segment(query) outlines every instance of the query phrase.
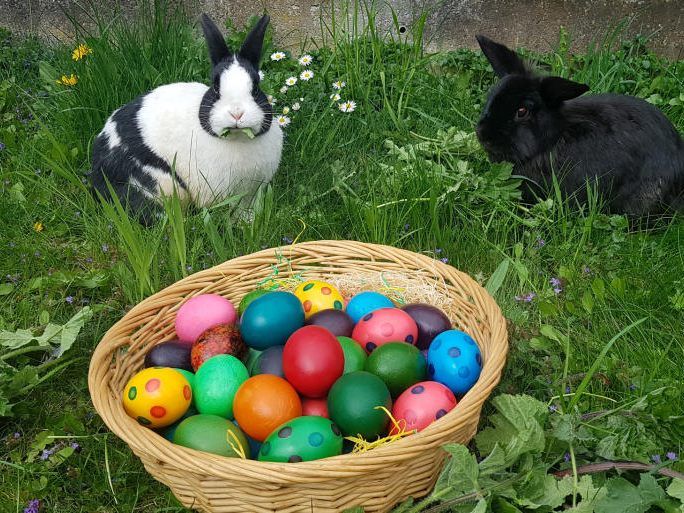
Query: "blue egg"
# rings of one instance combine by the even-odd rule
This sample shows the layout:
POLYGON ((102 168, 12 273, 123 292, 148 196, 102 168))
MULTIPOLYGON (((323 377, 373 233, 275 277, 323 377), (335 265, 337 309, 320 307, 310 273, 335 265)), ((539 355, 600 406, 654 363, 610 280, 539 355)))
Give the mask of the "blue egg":
POLYGON ((390 299, 379 293, 371 291, 364 291, 353 296, 346 307, 346 312, 351 318, 355 324, 363 317, 367 314, 382 308, 391 308, 395 306, 390 299))
POLYGON ((240 327, 243 339, 249 347, 259 350, 263 350, 269 347, 284 344, 292 333, 304 325, 304 312, 301 302, 294 294, 282 291, 276 291, 267 293, 251 302, 242 315, 240 327))
POLYGON ((435 337, 428 350, 428 378, 446 385, 459 398, 466 394, 479 378, 482 368, 482 358, 480 350, 475 341, 467 334, 458 330, 448 330, 435 337))

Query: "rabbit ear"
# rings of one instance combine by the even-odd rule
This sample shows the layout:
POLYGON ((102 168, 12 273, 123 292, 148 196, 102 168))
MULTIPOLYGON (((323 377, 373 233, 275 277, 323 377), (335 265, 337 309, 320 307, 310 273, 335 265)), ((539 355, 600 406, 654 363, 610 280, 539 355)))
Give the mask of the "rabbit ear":
POLYGON ((201 20, 202 27, 209 51, 210 58, 214 66, 231 55, 223 36, 219 29, 211 19, 205 14, 203 14, 201 20))
POLYGON ((477 35, 476 39, 485 56, 489 61, 496 74, 501 78, 510 74, 526 74, 527 70, 521 58, 513 51, 501 44, 497 43, 482 35, 477 35))
POLYGON ((238 54, 241 57, 253 64, 255 68, 259 68, 265 32, 270 19, 268 15, 264 15, 257 23, 246 38, 238 54))
POLYGON ((540 93, 546 104, 551 107, 557 107, 563 102, 577 97, 589 91, 589 86, 560 77, 552 76, 541 79, 540 87, 540 93))

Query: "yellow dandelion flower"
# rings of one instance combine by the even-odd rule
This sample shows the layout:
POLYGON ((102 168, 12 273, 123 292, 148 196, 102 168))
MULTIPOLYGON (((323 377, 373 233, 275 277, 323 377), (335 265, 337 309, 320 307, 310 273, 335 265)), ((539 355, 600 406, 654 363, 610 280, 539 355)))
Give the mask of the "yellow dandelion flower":
POLYGON ((42 223, 38 221, 34 223, 33 228, 35 232, 42 232, 44 229, 44 227, 42 223))
POLYGON ((74 74, 72 73, 70 76, 62 75, 62 77, 55 82, 58 84, 68 86, 72 86, 76 85, 78 81, 78 77, 74 74))
POLYGON ((92 54, 92 49, 85 44, 81 44, 73 50, 72 54, 72 58, 74 61, 78 61, 82 59, 87 55, 92 54))

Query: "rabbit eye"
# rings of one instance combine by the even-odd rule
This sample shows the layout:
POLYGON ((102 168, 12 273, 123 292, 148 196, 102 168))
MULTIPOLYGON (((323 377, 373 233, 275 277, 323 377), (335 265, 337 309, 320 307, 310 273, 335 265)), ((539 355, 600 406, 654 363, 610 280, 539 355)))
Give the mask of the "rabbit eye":
POLYGON ((517 109, 516 113, 516 117, 519 119, 523 119, 527 117, 529 115, 529 111, 527 107, 522 106, 517 109))

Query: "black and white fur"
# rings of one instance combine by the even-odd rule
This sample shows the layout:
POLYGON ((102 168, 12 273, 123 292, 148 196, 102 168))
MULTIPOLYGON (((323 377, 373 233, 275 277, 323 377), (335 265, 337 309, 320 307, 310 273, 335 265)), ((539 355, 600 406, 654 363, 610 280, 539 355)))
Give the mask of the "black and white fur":
POLYGON ((263 16, 247 37, 238 53, 231 54, 219 29, 207 16, 202 15, 202 26, 213 66, 210 87, 201 83, 175 83, 162 86, 140 96, 112 113, 94 142, 90 177, 93 188, 106 198, 110 197, 105 178, 119 198, 144 224, 149 224, 159 210, 161 196, 172 195, 174 187, 181 200, 200 207, 207 206, 232 194, 252 195, 260 185, 271 180, 280 163, 283 141, 282 130, 274 120, 272 109, 265 94, 259 89, 259 67, 264 35, 270 18, 263 16), (251 128, 256 137, 251 139, 239 131, 226 138, 218 137, 226 129, 238 129, 251 128))
POLYGON ((543 77, 531 72, 515 52, 483 36, 477 36, 478 43, 500 80, 492 89, 476 130, 478 138, 492 161, 508 161, 514 163, 514 172, 525 178, 523 185, 523 200, 531 204, 536 197, 550 194, 554 172, 564 196, 576 198, 581 204, 587 201, 587 183, 595 185, 610 212, 627 214, 637 218, 651 214, 659 215, 684 208, 684 142, 672 124, 657 108, 638 98, 623 95, 603 94, 579 97, 589 90, 588 86, 555 76, 543 77))

